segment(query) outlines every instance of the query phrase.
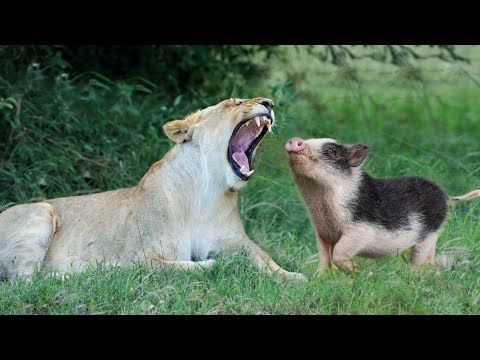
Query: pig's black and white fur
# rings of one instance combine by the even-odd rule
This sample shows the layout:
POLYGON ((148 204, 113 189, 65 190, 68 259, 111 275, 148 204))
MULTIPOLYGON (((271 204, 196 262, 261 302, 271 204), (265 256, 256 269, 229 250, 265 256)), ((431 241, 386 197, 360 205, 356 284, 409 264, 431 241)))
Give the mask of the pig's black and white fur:
POLYGON ((358 222, 366 222, 381 226, 390 231, 397 231, 409 227, 409 219, 413 216, 418 216, 420 221, 420 227, 418 235, 419 239, 434 231, 439 230, 447 215, 447 196, 437 185, 430 181, 419 177, 405 177, 385 179, 374 178, 362 170, 358 185, 359 189, 356 199, 352 199, 349 207, 351 212, 353 221, 358 222))
MULTIPOLYGON (((340 268, 347 271, 353 271, 352 257, 357 255, 365 257, 376 258, 393 254, 411 248, 412 252, 411 263, 417 265, 434 263, 436 244, 446 218, 448 197, 437 185, 430 181, 419 177, 407 177, 383 179, 371 177, 360 167, 368 153, 368 145, 349 145, 341 144, 332 139, 312 139, 304 142, 305 146, 300 149, 289 151, 290 165, 297 184, 309 209, 312 222, 315 227, 320 260, 319 271, 329 268, 332 260, 340 268)), ((464 200, 480 196, 480 191, 475 191, 453 200, 464 200)))

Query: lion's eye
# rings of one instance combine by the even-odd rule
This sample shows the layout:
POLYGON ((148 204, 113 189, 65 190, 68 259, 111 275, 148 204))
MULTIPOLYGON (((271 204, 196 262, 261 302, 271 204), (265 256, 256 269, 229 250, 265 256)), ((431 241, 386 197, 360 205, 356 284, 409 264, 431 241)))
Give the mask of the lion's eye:
POLYGON ((335 153, 336 153, 334 149, 328 149, 328 153, 331 155, 335 155, 335 153))

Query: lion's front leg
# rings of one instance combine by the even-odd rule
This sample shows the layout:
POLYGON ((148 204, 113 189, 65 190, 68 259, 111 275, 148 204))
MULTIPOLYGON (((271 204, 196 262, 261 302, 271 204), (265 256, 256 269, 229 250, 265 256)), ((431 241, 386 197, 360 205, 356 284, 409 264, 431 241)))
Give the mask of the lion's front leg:
POLYGON ((247 251, 249 257, 256 265, 259 269, 268 273, 271 274, 284 277, 288 279, 306 281, 307 277, 301 273, 291 272, 287 271, 279 266, 271 257, 249 238, 246 238, 242 240, 231 240, 223 241, 222 244, 221 250, 225 252, 237 252, 243 249, 247 251))

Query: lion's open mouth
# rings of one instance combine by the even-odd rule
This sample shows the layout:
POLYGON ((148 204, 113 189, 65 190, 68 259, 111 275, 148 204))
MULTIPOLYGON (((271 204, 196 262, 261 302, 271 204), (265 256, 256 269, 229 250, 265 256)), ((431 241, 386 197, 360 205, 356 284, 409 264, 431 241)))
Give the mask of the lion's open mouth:
POLYGON ((229 142, 228 153, 228 160, 235 174, 245 181, 247 181, 254 171, 251 166, 253 154, 256 147, 260 142, 268 130, 270 132, 273 122, 273 110, 271 118, 269 114, 258 115, 244 120, 237 125, 233 132, 229 142))

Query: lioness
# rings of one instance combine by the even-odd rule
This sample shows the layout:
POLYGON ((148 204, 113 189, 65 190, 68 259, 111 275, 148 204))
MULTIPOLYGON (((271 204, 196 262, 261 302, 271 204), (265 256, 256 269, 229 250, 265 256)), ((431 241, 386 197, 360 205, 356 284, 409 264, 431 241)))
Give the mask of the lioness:
POLYGON ((237 207, 238 190, 245 186, 253 172, 252 161, 257 146, 274 121, 273 101, 266 98, 230 99, 196 112, 183 119, 166 123, 163 128, 166 135, 177 144, 159 161, 154 164, 135 187, 88 195, 51 199, 39 203, 18 205, 10 208, 0 214, 0 269, 5 277, 31 276, 36 269, 47 268, 60 272, 81 271, 89 264, 99 261, 114 265, 127 266, 138 260, 158 265, 162 268, 186 269, 209 268, 215 261, 207 258, 210 252, 233 252, 244 248, 258 267, 267 272, 282 275, 294 279, 305 279, 304 275, 286 271, 280 267, 248 237, 244 230, 237 207))

